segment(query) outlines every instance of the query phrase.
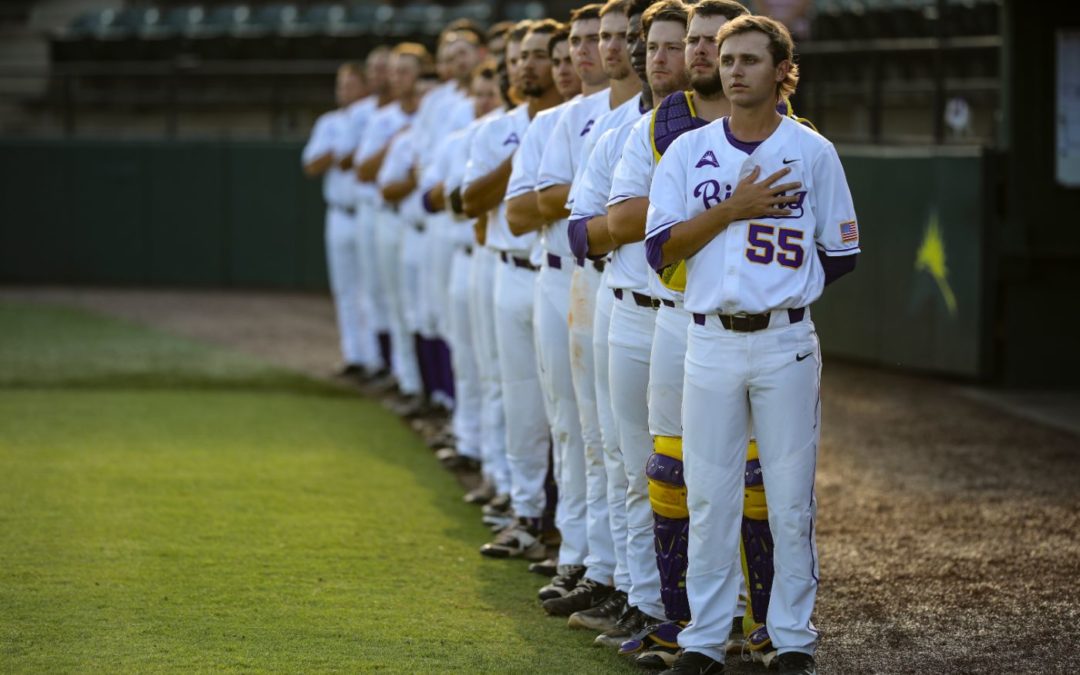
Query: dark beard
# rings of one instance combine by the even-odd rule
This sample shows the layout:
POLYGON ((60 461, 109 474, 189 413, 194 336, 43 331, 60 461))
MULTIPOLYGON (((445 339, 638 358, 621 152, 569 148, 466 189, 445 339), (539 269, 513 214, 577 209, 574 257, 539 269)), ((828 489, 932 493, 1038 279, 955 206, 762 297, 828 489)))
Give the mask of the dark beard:
POLYGON ((538 98, 542 96, 546 93, 546 90, 537 85, 534 85, 526 87, 523 84, 522 88, 522 92, 525 96, 534 98, 538 98))
POLYGON ((718 73, 717 73, 708 78, 691 78, 691 85, 693 90, 706 97, 712 97, 723 93, 722 81, 718 73))

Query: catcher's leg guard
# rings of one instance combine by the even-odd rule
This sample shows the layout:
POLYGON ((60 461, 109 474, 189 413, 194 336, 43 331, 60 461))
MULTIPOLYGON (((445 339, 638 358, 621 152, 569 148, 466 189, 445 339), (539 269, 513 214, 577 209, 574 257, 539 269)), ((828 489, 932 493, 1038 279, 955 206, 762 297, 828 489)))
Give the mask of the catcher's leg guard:
POLYGON ((774 574, 773 553, 773 540, 768 521, 768 509, 756 441, 750 441, 745 472, 744 511, 742 526, 741 548, 743 568, 749 595, 743 621, 744 633, 747 637, 747 648, 752 652, 766 653, 771 651, 771 641, 765 627, 774 574))
POLYGON ((654 540, 661 585, 661 598, 667 618, 671 621, 690 621, 690 613, 685 583, 687 559, 689 520, 683 476, 682 451, 682 438, 658 436, 654 438, 654 452, 649 458, 646 469, 650 501, 654 514, 654 540))

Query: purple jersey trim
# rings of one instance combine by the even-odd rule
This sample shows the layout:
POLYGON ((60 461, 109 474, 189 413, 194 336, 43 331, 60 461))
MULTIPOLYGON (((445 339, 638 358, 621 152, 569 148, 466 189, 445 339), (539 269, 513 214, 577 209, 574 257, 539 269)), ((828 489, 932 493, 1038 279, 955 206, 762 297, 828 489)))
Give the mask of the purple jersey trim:
POLYGON ((822 251, 818 249, 817 254, 823 268, 825 276, 825 285, 827 286, 841 277, 851 272, 855 269, 858 255, 856 254, 845 256, 828 256, 822 251))
POLYGON ((664 269, 663 260, 663 248, 666 243, 671 237, 671 228, 667 228, 650 237, 646 238, 645 242, 646 256, 647 261, 652 268, 658 272, 664 269))
POLYGON ((587 223, 593 216, 588 217, 571 219, 568 226, 568 233, 570 248, 576 258, 584 258, 588 257, 588 236, 587 223))
POLYGON ((752 142, 743 142, 736 138, 731 132, 729 126, 729 119, 726 117, 723 118, 723 128, 728 141, 732 146, 744 152, 749 155, 760 145, 762 141, 752 142))

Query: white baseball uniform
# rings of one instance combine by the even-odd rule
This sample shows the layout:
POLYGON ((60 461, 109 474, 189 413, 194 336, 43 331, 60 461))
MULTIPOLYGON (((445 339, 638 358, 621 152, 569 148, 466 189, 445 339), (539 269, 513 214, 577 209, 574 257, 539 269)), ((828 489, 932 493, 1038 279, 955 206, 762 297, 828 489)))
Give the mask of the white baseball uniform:
POLYGON ((769 506, 776 569, 766 627, 778 652, 813 652, 818 634, 810 622, 818 585, 814 483, 820 428, 820 350, 808 306, 820 296, 826 279, 819 255, 840 256, 858 253, 858 231, 850 194, 836 150, 825 138, 790 118, 781 118, 777 129, 762 143, 745 144, 732 136, 724 118, 674 140, 657 166, 650 194, 646 250, 654 267, 669 230, 727 199, 738 183, 758 165, 764 177, 786 167, 793 169, 783 180, 803 183, 792 197, 791 216, 755 218, 733 222, 687 261, 686 309, 695 315, 688 332, 683 405, 683 455, 690 523, 687 589, 693 621, 679 636, 680 646, 721 661, 741 582, 737 560, 743 504, 745 454, 752 419, 769 506))
MULTIPOLYGON (((511 502, 516 516, 526 518, 541 518, 546 504, 545 483, 550 445, 550 435, 543 394, 540 386, 533 327, 533 300, 536 269, 530 258, 536 239, 535 233, 519 236, 511 235, 505 219, 505 203, 501 202, 489 215, 485 246, 497 253, 501 261, 495 268, 494 295, 494 322, 507 432, 507 455, 511 477, 511 502)), ((494 170, 517 150, 530 122, 527 105, 521 105, 504 115, 492 120, 477 130, 464 178, 465 187, 494 170)))
POLYGON ((351 132, 347 110, 339 109, 324 114, 318 118, 302 154, 302 162, 306 164, 328 153, 333 155, 333 163, 323 176, 323 194, 327 207, 324 233, 330 285, 334 300, 339 330, 342 356, 346 364, 369 365, 374 362, 376 344, 370 341, 371 333, 366 324, 362 296, 361 272, 353 181, 349 172, 339 168, 338 162, 351 150, 349 143, 355 144, 355 135, 351 132))
MULTIPOLYGON (((566 235, 566 219, 549 224, 539 232, 542 250, 540 271, 534 287, 533 324, 541 387, 545 396, 553 447, 555 476, 558 488, 555 522, 562 538, 558 561, 560 565, 584 565, 591 554, 587 533, 587 493, 585 463, 579 416, 571 379, 566 320, 569 300, 569 279, 573 264, 566 235)), ((507 200, 533 192, 545 149, 560 141, 553 133, 563 116, 574 107, 579 98, 538 114, 532 121, 514 158, 506 195, 507 200)), ((605 571, 596 565, 588 571, 600 576, 599 581, 610 585, 611 568, 605 571)))
MULTIPOLYGON (((422 390, 414 343, 405 326, 400 286, 401 274, 399 262, 402 230, 397 212, 378 195, 375 202, 376 222, 376 259, 379 281, 379 293, 383 299, 391 335, 392 349, 392 370, 403 393, 417 396, 422 390)), ((395 134, 410 124, 413 115, 405 113, 397 102, 382 107, 373 117, 362 141, 358 156, 360 162, 376 154, 392 140, 395 134)))
MULTIPOLYGON (((549 269, 544 275, 546 283, 556 288, 553 295, 559 301, 547 300, 541 326, 546 336, 542 341, 553 354, 549 368, 557 378, 562 413, 576 415, 580 449, 577 441, 565 449, 575 454, 569 461, 564 457, 561 472, 578 489, 569 505, 565 505, 564 489, 560 488, 560 509, 573 511, 572 519, 579 520, 584 515, 587 554, 584 561, 587 578, 608 585, 616 585, 617 559, 612 538, 607 503, 606 473, 603 464, 603 447, 595 400, 591 340, 592 312, 572 311, 572 287, 580 272, 574 264, 568 238, 568 220, 563 219, 545 227, 541 233, 544 250, 559 258, 559 269, 549 269), (565 358, 555 350, 560 336, 567 349, 565 358), (567 403, 574 405, 574 409, 566 410, 567 403), (579 490, 584 480, 584 492, 579 490)), ((534 189, 539 191, 557 185, 572 184, 583 145, 598 117, 610 110, 609 99, 610 90, 606 89, 588 96, 578 96, 563 106, 563 111, 541 154, 534 189)), ((554 291, 541 291, 550 296, 554 291)))

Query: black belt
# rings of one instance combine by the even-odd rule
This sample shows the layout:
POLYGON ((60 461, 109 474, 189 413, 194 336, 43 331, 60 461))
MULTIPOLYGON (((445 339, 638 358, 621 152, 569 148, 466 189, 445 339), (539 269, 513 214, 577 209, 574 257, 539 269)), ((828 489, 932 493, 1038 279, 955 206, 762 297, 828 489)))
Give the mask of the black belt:
POLYGON ((471 256, 473 253, 473 247, 470 245, 466 245, 463 249, 464 253, 468 256, 471 256))
POLYGON ((661 299, 661 303, 665 306, 669 307, 670 308, 675 308, 677 304, 673 301, 668 299, 661 299))
POLYGON ((563 266, 562 259, 560 256, 551 253, 546 254, 547 267, 554 269, 561 270, 563 266))
POLYGON ((580 258, 576 258, 576 264, 580 267, 585 267, 588 262, 597 271, 602 273, 606 266, 606 261, 602 259, 596 259, 580 258))
POLYGON ((501 260, 505 263, 511 264, 516 267, 533 271, 537 271, 538 267, 534 265, 527 259, 513 256, 504 251, 499 253, 501 260))
MULTIPOLYGON (((659 302, 650 296, 631 291, 631 295, 635 303, 639 306, 653 309, 657 309, 659 302)), ((624 297, 624 289, 613 289, 614 296, 621 301, 624 297)))
POLYGON ((426 230, 426 225, 422 222, 418 221, 413 223, 414 228, 417 232, 422 233, 426 230))
POLYGON ((352 206, 335 206, 333 207, 345 213, 350 216, 355 216, 356 212, 356 208, 352 206))
MULTIPOLYGON (((725 329, 737 332, 756 332, 769 327, 771 316, 770 312, 761 314, 742 314, 732 315, 718 314, 721 323, 725 329)), ((790 324, 800 323, 805 318, 805 308, 787 309, 790 324)), ((705 325, 706 315, 694 313, 693 318, 695 323, 701 326, 705 325)))

